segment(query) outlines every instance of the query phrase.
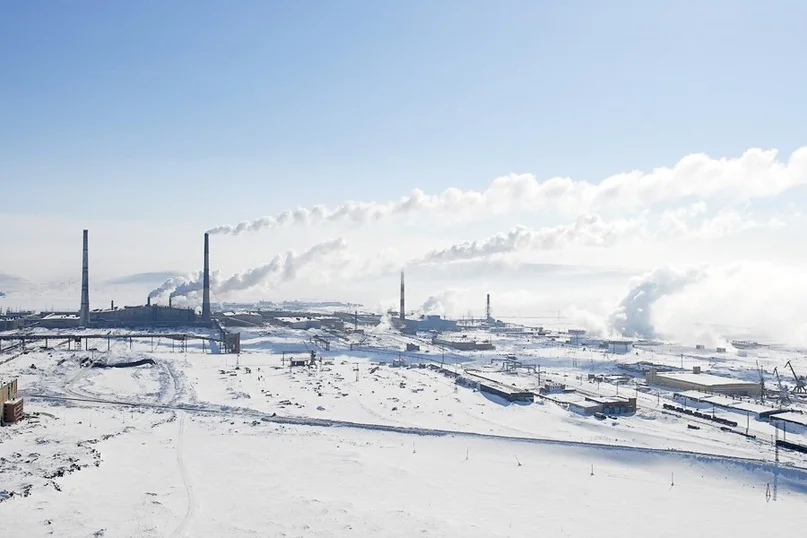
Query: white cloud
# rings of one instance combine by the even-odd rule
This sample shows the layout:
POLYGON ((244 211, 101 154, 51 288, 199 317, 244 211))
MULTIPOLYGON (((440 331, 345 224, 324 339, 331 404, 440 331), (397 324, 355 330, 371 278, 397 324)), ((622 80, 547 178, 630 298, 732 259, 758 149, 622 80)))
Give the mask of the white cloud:
POLYGON ((707 206, 702 200, 693 205, 663 212, 659 220, 659 232, 664 236, 674 237, 681 236, 702 239, 717 239, 739 235, 746 231, 757 229, 774 229, 786 225, 783 219, 774 217, 758 221, 752 214, 742 214, 731 209, 722 209, 712 216, 707 216, 707 206))
POLYGON ((719 212, 716 216, 702 223, 701 226, 694 231, 693 235, 703 239, 716 239, 724 237, 740 235, 743 232, 756 229, 773 229, 785 226, 785 221, 776 217, 761 221, 748 216, 743 216, 731 210, 725 210, 719 212))
POLYGON ((596 183, 558 177, 540 181, 530 174, 513 174, 495 179, 484 192, 466 191, 455 188, 448 189, 441 194, 427 194, 418 189, 398 201, 386 203, 349 201, 332 209, 322 206, 287 210, 276 216, 268 216, 234 225, 218 226, 208 231, 213 234, 234 234, 299 225, 335 222, 366 223, 404 215, 481 218, 522 210, 555 209, 574 214, 605 208, 635 209, 655 204, 668 203, 692 197, 705 199, 720 198, 735 201, 774 196, 807 181, 807 146, 794 152, 786 162, 780 161, 776 150, 749 149, 737 159, 714 159, 704 154, 688 155, 671 168, 658 168, 648 173, 636 171, 614 175, 596 183))

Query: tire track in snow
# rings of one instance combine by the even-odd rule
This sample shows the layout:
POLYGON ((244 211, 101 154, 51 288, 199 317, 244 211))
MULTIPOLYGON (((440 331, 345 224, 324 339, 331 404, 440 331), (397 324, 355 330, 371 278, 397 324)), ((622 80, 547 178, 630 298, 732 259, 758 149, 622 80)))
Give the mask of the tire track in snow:
POLYGON ((183 536, 188 526, 193 519, 198 507, 193 491, 193 487, 190 481, 189 476, 184 460, 184 431, 186 414, 182 412, 179 422, 179 431, 177 439, 177 461, 182 479, 187 494, 188 504, 184 518, 170 536, 177 538, 183 536))
MULTIPOLYGON (((470 431, 356 422, 343 420, 290 415, 276 415, 248 408, 206 404, 177 404, 169 405, 136 403, 117 400, 109 400, 30 394, 28 398, 53 401, 68 400, 103 405, 127 406, 160 409, 171 409, 193 413, 206 413, 233 416, 251 417, 269 423, 309 427, 360 429, 430 437, 451 436, 554 446, 593 448, 615 453, 655 454, 733 463, 766 469, 773 468, 774 463, 767 459, 673 448, 658 448, 637 446, 624 443, 616 444, 591 441, 571 440, 534 436, 529 437, 479 433, 470 431)), ((794 462, 789 461, 778 468, 780 473, 785 469, 799 476, 801 480, 807 481, 807 467, 802 466, 805 461, 795 456, 794 462)))

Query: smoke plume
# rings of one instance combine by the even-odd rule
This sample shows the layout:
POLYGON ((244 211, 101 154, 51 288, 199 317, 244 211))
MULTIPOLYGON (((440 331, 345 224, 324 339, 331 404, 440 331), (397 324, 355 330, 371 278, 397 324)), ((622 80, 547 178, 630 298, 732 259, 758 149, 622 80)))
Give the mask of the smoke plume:
POLYGON ((429 296, 419 309, 424 315, 433 314, 448 316, 456 313, 457 307, 458 290, 448 289, 440 292, 434 295, 429 296))
MULTIPOLYGON (((218 295, 225 295, 234 292, 246 290, 260 286, 264 286, 272 288, 297 278, 300 271, 346 248, 346 241, 342 238, 318 243, 308 250, 298 255, 290 250, 285 256, 277 255, 267 264, 235 274, 223 280, 217 271, 211 274, 211 291, 218 295)), ((179 298, 196 299, 203 286, 203 276, 201 272, 195 277, 180 277, 169 279, 149 294, 151 298, 159 297, 170 291, 170 298, 179 298)))
POLYGON ((536 230, 523 226, 518 226, 506 233, 501 233, 480 241, 465 242, 428 253, 420 262, 427 263, 434 263, 473 259, 498 254, 505 254, 522 251, 558 249, 573 244, 604 247, 611 246, 622 236, 640 229, 644 221, 640 219, 625 221, 606 222, 596 215, 583 215, 570 224, 543 228, 536 230))
POLYGON ((443 216, 483 216, 525 210, 552 208, 574 213, 588 212, 601 207, 618 207, 630 209, 692 197, 699 198, 725 197, 735 201, 776 195, 807 181, 807 146, 795 151, 786 162, 780 161, 776 150, 749 149, 741 157, 732 159, 715 159, 703 154, 693 154, 685 157, 672 167, 657 168, 648 173, 636 171, 614 175, 596 183, 557 177, 542 181, 529 174, 513 174, 495 179, 484 192, 465 191, 453 187, 440 194, 427 194, 418 189, 397 201, 386 203, 351 201, 332 209, 321 205, 285 211, 279 214, 237 224, 219 226, 209 230, 210 234, 237 234, 290 226, 340 222, 368 223, 400 215, 443 216))

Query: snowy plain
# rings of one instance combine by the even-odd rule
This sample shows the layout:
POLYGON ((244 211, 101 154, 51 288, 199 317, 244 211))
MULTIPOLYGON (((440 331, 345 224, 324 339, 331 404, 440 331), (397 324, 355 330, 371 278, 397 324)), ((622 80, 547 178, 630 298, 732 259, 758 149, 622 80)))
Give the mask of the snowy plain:
POLYGON ((662 411, 660 404, 672 396, 585 382, 585 372, 613 373, 617 362, 648 360, 676 365, 682 360, 710 366, 713 372, 753 378, 756 363, 779 364, 790 358, 799 369, 805 361, 799 351, 757 350, 742 358, 661 346, 619 357, 534 336, 497 336, 495 353, 448 353, 425 340, 380 330, 350 341, 333 339, 329 351, 314 347, 314 332, 268 328, 243 331, 241 356, 203 352, 197 344, 180 354, 167 339, 158 339, 153 352, 149 341, 117 342, 91 355, 110 362, 152 357, 156 364, 127 368, 86 368, 80 364, 91 352, 63 349, 36 349, 0 365, 0 378, 18 378, 30 418, 0 431, 0 530, 27 536, 509 536, 540 533, 551 536, 751 536, 761 532, 798 532, 807 522, 802 508, 807 500, 807 458, 782 452, 777 466, 768 423, 748 420, 756 441, 701 423, 699 431, 686 427, 692 421, 662 411), (537 387, 536 373, 502 373, 494 360, 509 352, 541 366, 541 375, 604 394, 629 391, 641 399, 636 415, 603 421, 578 415, 552 403, 516 404, 458 385, 438 371, 416 365, 443 363, 482 370, 511 384, 537 387), (286 359, 305 355, 313 348, 322 359, 312 368, 290 368, 286 359), (421 353, 400 353, 407 341, 421 345, 421 353))

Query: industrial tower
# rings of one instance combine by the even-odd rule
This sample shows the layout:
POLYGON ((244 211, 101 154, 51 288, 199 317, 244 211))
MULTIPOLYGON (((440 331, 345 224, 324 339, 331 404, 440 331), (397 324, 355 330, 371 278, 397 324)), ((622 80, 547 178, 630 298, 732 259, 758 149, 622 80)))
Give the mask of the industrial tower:
POLYGON ((399 315, 401 322, 405 321, 405 282, 404 271, 401 271, 400 297, 400 311, 399 315))
POLYGON ((83 250, 82 273, 81 298, 81 304, 79 316, 79 323, 80 327, 88 327, 90 323, 89 292, 88 251, 88 230, 84 229, 83 232, 83 250))
POLYGON ((202 314, 202 320, 208 323, 211 319, 210 296, 209 262, 209 233, 204 233, 204 253, 203 276, 203 291, 202 314))

